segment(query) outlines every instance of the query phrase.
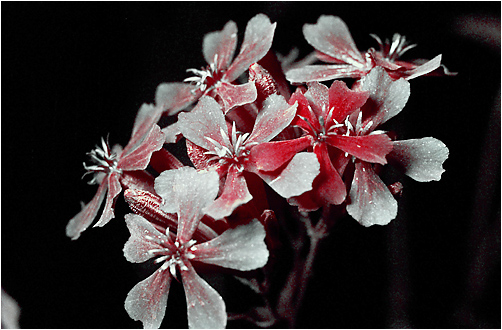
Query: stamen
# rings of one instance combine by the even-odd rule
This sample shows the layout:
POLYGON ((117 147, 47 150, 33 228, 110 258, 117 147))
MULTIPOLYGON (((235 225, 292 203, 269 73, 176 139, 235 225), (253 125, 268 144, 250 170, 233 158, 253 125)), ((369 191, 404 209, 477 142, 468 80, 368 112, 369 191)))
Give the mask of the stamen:
POLYGON ((308 125, 311 130, 311 132, 306 132, 310 134, 315 134, 317 137, 317 133, 316 131, 308 119, 302 116, 298 115, 297 116, 301 119, 308 125))
POLYGON ((162 256, 158 258, 153 262, 156 264, 162 262, 169 258, 169 255, 166 255, 162 256))

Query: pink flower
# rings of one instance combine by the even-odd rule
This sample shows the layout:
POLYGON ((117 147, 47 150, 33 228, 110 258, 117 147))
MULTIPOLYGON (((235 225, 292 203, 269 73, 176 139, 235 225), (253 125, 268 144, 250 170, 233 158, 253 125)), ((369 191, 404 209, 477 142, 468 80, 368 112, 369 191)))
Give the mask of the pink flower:
POLYGON ((264 102, 263 109, 259 112, 251 132, 247 133, 238 132, 235 123, 227 125, 224 115, 219 104, 212 97, 203 97, 192 111, 187 113, 180 113, 178 123, 181 133, 192 143, 201 148, 204 152, 189 153, 197 168, 216 168, 222 177, 223 187, 221 194, 211 206, 206 210, 207 214, 215 219, 219 219, 229 216, 235 208, 248 202, 253 198, 249 191, 245 172, 255 173, 271 186, 277 193, 286 198, 299 195, 304 192, 311 189, 312 181, 318 173, 319 166, 315 157, 307 153, 298 154, 282 163, 283 167, 274 168, 275 173, 262 171, 257 168, 256 164, 249 156, 254 148, 271 140, 290 124, 295 115, 296 105, 288 105, 282 96, 272 94, 264 102))
POLYGON ((271 46, 275 29, 276 23, 272 24, 266 15, 258 14, 249 21, 246 28, 243 42, 239 54, 233 59, 237 42, 237 27, 235 22, 229 21, 222 30, 209 33, 203 39, 203 54, 208 66, 200 70, 196 69, 188 69, 196 76, 184 79, 191 84, 175 83, 166 83, 159 85, 156 94, 156 103, 163 111, 170 110, 168 114, 172 115, 192 103, 203 95, 208 95, 217 99, 224 107, 225 113, 236 106, 252 102, 257 98, 256 88, 253 82, 237 85, 232 83, 247 70, 250 65, 258 61, 265 56, 271 46))
POLYGON ((155 181, 155 189, 164 200, 163 211, 168 212, 175 211, 178 215, 178 226, 176 235, 169 232, 160 232, 149 222, 140 216, 133 214, 126 215, 126 223, 131 235, 124 247, 124 255, 129 262, 140 263, 155 258, 155 263, 161 264, 160 268, 147 278, 132 288, 125 301, 125 309, 133 320, 140 320, 145 328, 159 328, 164 317, 171 281, 179 270, 186 295, 188 322, 190 328, 224 328, 226 324, 226 316, 225 303, 219 294, 197 274, 192 264, 193 261, 244 271, 256 269, 264 266, 268 259, 268 251, 264 242, 265 230, 256 219, 249 223, 226 231, 212 240, 199 243, 192 239, 203 215, 203 209, 214 200, 218 191, 218 175, 213 171, 198 171, 189 167, 182 168, 163 172, 155 181))
MULTIPOLYGON (((429 61, 420 59, 412 62, 408 62, 397 60, 401 55, 416 45, 409 45, 405 37, 395 33, 391 43, 387 39, 384 44, 377 36, 372 35, 380 45, 380 51, 371 49, 364 53, 358 50, 346 25, 338 16, 321 15, 316 24, 304 24, 303 31, 306 40, 318 51, 317 55, 320 60, 330 64, 324 65, 309 65, 291 70, 286 73, 287 79, 293 83, 301 83, 313 81, 323 81, 344 78, 361 78, 368 74, 374 67, 379 66, 384 68, 392 79, 406 78, 407 80, 430 73, 441 66, 441 54, 429 61)), ((455 75, 443 67, 443 74, 455 75)))
POLYGON ((160 112, 153 106, 145 104, 139 109, 133 128, 131 139, 124 149, 119 145, 115 145, 112 150, 102 139, 102 146, 92 150, 89 154, 95 165, 84 165, 85 169, 94 176, 89 184, 100 184, 93 199, 75 216, 69 222, 66 228, 66 234, 73 239, 77 239, 83 231, 88 228, 96 216, 103 201, 106 196, 106 202, 101 216, 95 226, 103 226, 114 217, 114 205, 118 195, 122 190, 122 186, 152 191, 153 177, 143 170, 147 167, 153 152, 162 148, 165 139, 160 129, 156 124, 160 116, 160 112))
MULTIPOLYGON (((360 111, 352 116, 353 129, 350 135, 361 136, 372 136, 384 133, 376 130, 379 126, 395 116, 403 109, 410 95, 409 83, 403 79, 393 81, 383 68, 375 68, 367 75, 362 84, 361 89, 369 92, 369 101, 360 111)), ((368 159, 353 159, 355 168, 346 209, 349 214, 364 226, 370 226, 374 224, 385 225, 397 216, 397 203, 389 190, 377 174, 368 159)), ((449 153, 448 149, 441 141, 431 137, 426 138, 395 141, 391 142, 392 147, 386 158, 391 164, 401 170, 410 177, 421 182, 440 180, 443 170, 442 165, 447 158, 449 153)))
POLYGON ((320 174, 315 178, 312 189, 297 197, 293 197, 288 200, 303 210, 315 210, 323 206, 342 203, 346 196, 346 189, 339 170, 331 160, 331 155, 336 148, 362 159, 385 163, 385 156, 392 148, 389 137, 382 135, 377 135, 366 137, 349 137, 348 133, 351 127, 348 119, 350 115, 362 106, 368 98, 368 93, 361 91, 351 91, 342 81, 335 81, 329 89, 325 86, 317 82, 309 83, 309 89, 304 93, 300 88, 293 94, 289 102, 298 104, 297 114, 292 124, 300 127, 304 132, 303 136, 291 140, 279 141, 274 141, 257 146, 252 150, 250 158, 257 164, 257 168, 263 171, 272 171, 279 167, 303 150, 313 151, 320 164, 320 174))

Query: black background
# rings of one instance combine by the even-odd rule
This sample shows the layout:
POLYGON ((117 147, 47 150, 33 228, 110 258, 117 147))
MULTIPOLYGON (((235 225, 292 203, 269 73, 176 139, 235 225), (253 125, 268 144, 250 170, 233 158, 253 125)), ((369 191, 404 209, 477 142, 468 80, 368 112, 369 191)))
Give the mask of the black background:
MULTIPOLYGON (((117 218, 103 228, 89 229, 76 242, 65 237, 65 225, 80 210, 79 200, 90 201, 96 189, 81 180, 86 153, 108 133, 112 143, 127 143, 135 114, 143 102, 153 102, 156 85, 166 81, 180 81, 187 77, 186 68, 198 68, 204 65, 201 49, 203 34, 220 29, 230 19, 238 24, 241 40, 247 21, 261 11, 278 23, 272 48, 284 54, 296 45, 304 56, 311 50, 301 32, 304 23, 315 23, 320 14, 339 15, 347 24, 360 50, 376 45, 368 33, 390 38, 395 31, 405 35, 419 46, 406 54, 405 58, 430 58, 443 54, 443 62, 450 70, 460 72, 457 77, 423 77, 411 81, 411 98, 396 123, 403 139, 432 136, 444 141, 451 151, 441 182, 419 183, 404 178, 404 195, 400 202, 399 216, 389 226, 364 228, 349 218, 340 221, 322 247, 297 326, 304 328, 377 328, 410 326, 415 328, 500 327, 500 101, 496 98, 500 91, 500 2, 260 2, 50 3, 2 2, 2 287, 17 300, 22 309, 20 325, 26 328, 133 328, 141 325, 128 317, 123 307, 126 294, 140 279, 133 266, 126 261, 121 251, 129 233, 121 220, 128 208, 121 198, 117 204, 117 218), (484 37, 476 38, 460 35, 456 19, 467 14, 490 14, 499 24, 494 44, 484 37)), ((180 285, 173 285, 163 327, 187 327, 183 293, 180 285)), ((252 325, 229 322, 228 327, 252 325)))

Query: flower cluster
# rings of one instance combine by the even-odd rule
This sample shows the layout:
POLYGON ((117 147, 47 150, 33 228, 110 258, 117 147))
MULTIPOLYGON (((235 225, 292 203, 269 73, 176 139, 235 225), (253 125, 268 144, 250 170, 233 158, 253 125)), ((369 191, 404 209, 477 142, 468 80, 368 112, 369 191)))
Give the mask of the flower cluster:
POLYGON ((411 47, 403 35, 395 34, 391 42, 375 37, 381 49, 359 52, 343 20, 333 16, 321 16, 316 24, 306 24, 303 30, 305 38, 315 49, 315 59, 328 64, 312 64, 313 60, 291 63, 290 59, 282 61, 270 50, 276 26, 267 16, 260 14, 248 21, 239 54, 234 58, 237 42, 237 25, 230 20, 221 31, 208 33, 203 39, 202 52, 208 65, 200 69, 187 69, 193 75, 182 82, 163 83, 157 88, 155 105, 144 104, 137 114, 130 141, 123 149, 118 145, 111 148, 105 140, 88 154, 94 164, 83 166, 93 177, 89 184, 99 184, 96 195, 67 225, 66 234, 74 240, 93 223, 104 200, 104 208, 95 226, 103 226, 114 217, 114 206, 121 192, 133 213, 124 216, 131 235, 124 248, 124 255, 129 262, 142 263, 150 260, 159 265, 155 272, 132 288, 125 301, 125 308, 132 319, 141 321, 145 328, 159 328, 164 317, 171 281, 179 275, 185 289, 189 327, 194 328, 222 328, 227 324, 226 306, 220 294, 198 275, 196 268, 203 264, 232 269, 240 273, 262 268, 266 265, 274 238, 266 230, 277 208, 266 196, 277 195, 302 214, 337 205, 363 226, 386 225, 397 216, 397 195, 400 183, 388 186, 380 176, 385 165, 389 163, 413 179, 423 182, 440 179, 449 150, 442 142, 432 137, 398 140, 383 125, 403 110, 410 95, 410 79, 425 75, 453 75, 441 65, 441 54, 429 61, 421 60, 406 62, 397 59, 411 47), (174 143, 185 145, 189 162, 182 163, 169 149, 174 143), (327 85, 321 82, 350 77, 354 83, 349 87, 345 81, 335 80, 327 85), (161 117, 175 117, 174 123, 164 127, 161 117))

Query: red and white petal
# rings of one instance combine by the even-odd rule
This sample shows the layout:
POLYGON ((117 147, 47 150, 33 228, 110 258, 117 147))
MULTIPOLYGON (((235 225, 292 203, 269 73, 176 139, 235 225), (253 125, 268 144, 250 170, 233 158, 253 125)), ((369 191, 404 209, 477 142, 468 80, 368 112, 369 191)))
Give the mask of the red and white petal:
POLYGON ((162 147, 161 149, 153 153, 149 164, 158 174, 166 170, 172 169, 176 169, 184 166, 182 162, 178 159, 171 153, 162 147))
POLYGON ((164 134, 165 139, 165 143, 176 143, 182 138, 182 134, 179 129, 178 122, 176 122, 162 129, 162 133, 164 134))
POLYGON ((248 189, 245 178, 236 166, 231 166, 229 169, 222 194, 211 204, 204 209, 204 213, 217 220, 229 216, 238 206, 243 205, 250 201, 253 198, 248 189))
POLYGON ((162 112, 167 112, 167 115, 171 116, 176 114, 187 107, 199 98, 203 93, 199 90, 194 88, 194 86, 189 84, 176 82, 170 83, 163 83, 158 86, 156 91, 155 100, 156 105, 160 110, 162 112))
POLYGON ((249 21, 246 28, 243 42, 238 56, 237 56, 224 75, 224 79, 229 82, 236 80, 240 75, 246 71, 251 64, 257 62, 267 54, 272 44, 276 23, 272 24, 267 16, 263 14, 258 14, 249 21))
POLYGON ((347 194, 345 185, 338 171, 334 167, 330 159, 326 144, 322 143, 314 146, 314 150, 320 164, 320 173, 315 180, 313 189, 319 200, 321 205, 332 204, 338 205, 344 202, 347 194))
POLYGON ((117 167, 124 171, 129 171, 142 170, 147 167, 153 152, 160 150, 165 142, 165 138, 160 128, 156 123, 150 129, 148 134, 137 146, 132 149, 124 150, 118 163, 117 167))
POLYGON ((218 71, 226 69, 230 64, 235 51, 237 40, 237 27, 235 22, 229 20, 221 31, 215 31, 204 35, 202 51, 205 59, 208 64, 216 65, 215 67, 218 71), (216 58, 216 63, 214 62, 216 58))
POLYGON ((405 174, 417 181, 422 182, 434 181, 439 181, 444 170, 442 166, 444 162, 448 157, 449 151, 445 144, 440 140, 430 137, 427 137, 419 139, 403 140, 393 142, 394 147, 392 151, 388 156, 389 161, 395 166, 403 170, 405 174))
POLYGON ((216 329, 225 328, 227 321, 226 309, 224 301, 217 291, 213 288, 197 274, 191 264, 186 263, 187 270, 181 270, 181 274, 186 297, 188 322, 189 328, 194 329, 203 329, 201 328, 216 329))
POLYGON ((346 24, 338 17, 327 15, 321 15, 316 24, 305 24, 303 28, 304 35, 308 43, 321 52, 329 55, 334 58, 358 67, 363 67, 365 62, 361 54, 357 48, 354 42, 346 24))
POLYGON ((257 92, 256 87, 254 82, 250 82, 243 84, 239 85, 235 85, 230 83, 225 82, 221 82, 216 86, 215 92, 221 99, 224 105, 225 113, 238 106, 254 102, 257 97, 257 92))
POLYGON ((429 61, 413 69, 406 72, 406 76, 403 77, 407 80, 408 80, 427 74, 435 70, 441 66, 441 59, 442 55, 437 55, 436 57, 429 61))
POLYGON ((96 193, 92 200, 82 208, 82 210, 70 220, 66 227, 66 235, 73 240, 78 239, 81 233, 87 229, 95 218, 104 199, 105 198, 108 186, 108 181, 105 177, 100 184, 96 193))
POLYGON ((312 137, 307 135, 293 140, 275 141, 256 145, 252 148, 246 163, 246 169, 253 172, 260 171, 273 171, 279 168, 294 157, 298 153, 305 150, 312 145, 312 137))
POLYGON ((226 146, 226 141, 221 134, 221 130, 228 134, 225 118, 220 106, 213 97, 203 96, 192 111, 179 113, 177 125, 181 133, 189 140, 207 150, 213 150, 215 145, 206 138, 209 138, 217 142, 222 146, 226 146))
POLYGON ((369 91, 369 101, 363 108, 363 114, 368 114, 363 117, 363 127, 371 120, 372 122, 371 132, 376 127, 397 115, 404 107, 410 95, 410 85, 408 81, 401 79, 393 81, 389 76, 384 69, 380 67, 376 67, 365 77, 362 86, 362 90, 369 91))
POLYGON ((132 213, 125 215, 125 221, 131 235, 123 248, 124 255, 127 261, 134 263, 141 263, 150 259, 154 256, 148 252, 152 249, 162 248, 160 242, 162 239, 167 241, 167 237, 164 234, 159 232, 151 223, 141 216, 132 213))
POLYGON ((309 101, 309 103, 314 113, 317 118, 322 117, 324 118, 329 110, 329 91, 328 87, 323 84, 316 82, 309 82, 308 85, 308 89, 306 93, 305 92, 305 96, 309 101))
POLYGON ((217 237, 211 240, 195 246, 196 250, 192 252, 196 257, 193 259, 207 264, 211 264, 242 271, 247 271, 263 267, 267 262, 269 254, 267 247, 264 241, 266 235, 264 227, 258 220, 254 219, 249 223, 245 225, 241 225, 227 230, 217 237))
POLYGON ((148 172, 144 170, 136 171, 124 172, 120 177, 120 183, 124 189, 137 189, 150 192, 155 194, 154 185, 154 177, 148 172))
POLYGON ((304 212, 308 212, 315 211, 322 207, 323 205, 321 201, 317 196, 314 190, 310 190, 299 196, 292 197, 287 200, 289 204, 298 207, 299 211, 304 212))
POLYGON ((125 301, 125 309, 132 319, 142 322, 145 329, 155 329, 159 328, 165 315, 166 308, 169 290, 172 278, 169 272, 164 270, 159 269, 147 278, 134 286, 128 294, 125 301))
POLYGON ((332 146, 350 154, 361 160, 372 163, 387 164, 386 155, 393 149, 393 144, 390 138, 385 134, 372 134, 374 135, 356 136, 334 135, 327 136, 326 142, 332 146))
POLYGON ((360 78, 365 75, 365 71, 352 65, 340 64, 335 65, 309 65, 299 68, 292 69, 286 72, 286 79, 292 83, 304 83, 316 81, 324 81, 345 78, 360 78))
POLYGON ((397 216, 397 202, 379 176, 375 173, 371 164, 364 162, 356 162, 354 176, 349 194, 349 200, 346 209, 349 214, 362 225, 368 227, 374 225, 386 225, 397 216))
POLYGON ((343 122, 347 116, 363 106, 367 101, 369 93, 365 91, 363 92, 354 91, 348 88, 346 84, 342 81, 334 81, 329 90, 329 112, 333 107, 333 111, 330 118, 326 118, 327 121, 326 126, 328 127, 333 124, 333 120, 339 123, 343 122))
POLYGON ((315 115, 310 109, 310 105, 308 100, 305 96, 301 88, 297 88, 297 89, 292 95, 288 102, 290 104, 298 103, 297 111, 297 115, 292 121, 291 125, 295 125, 301 127, 304 131, 308 132, 313 135, 312 127, 317 131, 321 130, 320 124, 318 119, 315 115))
POLYGON ((117 197, 122 190, 122 187, 120 183, 120 174, 116 172, 112 172, 108 177, 108 191, 104 208, 101 216, 97 223, 93 227, 101 227, 108 223, 114 216, 114 208, 117 197))
POLYGON ((268 185, 282 197, 287 198, 300 195, 307 191, 312 190, 313 181, 320 172, 320 166, 316 154, 309 152, 302 152, 295 155, 287 165, 280 173, 262 172, 257 172, 257 175, 261 177, 268 185))
POLYGON ((158 108, 153 105, 149 104, 143 104, 139 110, 136 116, 130 141, 124 149, 123 154, 127 154, 130 150, 146 136, 152 128, 158 122, 160 118, 162 113, 158 108))
POLYGON ((292 121, 296 114, 297 104, 289 105, 283 97, 279 95, 273 94, 268 97, 264 102, 262 110, 258 114, 252 131, 245 144, 252 143, 262 143, 270 141, 286 128, 292 121))
POLYGON ((178 169, 166 171, 160 174, 155 181, 155 189, 158 195, 162 197, 164 201, 162 210, 168 213, 178 213, 178 225, 177 238, 182 244, 190 240, 202 217, 202 209, 213 201, 218 192, 219 186, 219 175, 214 171, 198 171, 191 167, 183 167, 178 169))

